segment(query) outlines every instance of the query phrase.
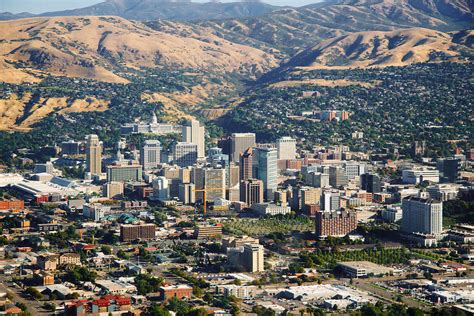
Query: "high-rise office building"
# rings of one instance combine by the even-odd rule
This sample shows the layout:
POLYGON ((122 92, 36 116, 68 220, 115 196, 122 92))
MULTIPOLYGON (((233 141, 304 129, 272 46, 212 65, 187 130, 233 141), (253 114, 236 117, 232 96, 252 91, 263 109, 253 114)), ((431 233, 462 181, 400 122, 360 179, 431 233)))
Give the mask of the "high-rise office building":
POLYGON ((86 137, 86 171, 92 175, 100 175, 102 171, 102 143, 97 135, 91 134, 86 137))
POLYGON ((301 193, 302 208, 303 208, 307 205, 309 205, 320 204, 321 190, 320 188, 316 188, 304 187, 302 188, 301 189, 301 193))
POLYGON ((182 129, 182 142, 195 144, 197 147, 197 156, 199 160, 205 157, 205 127, 201 126, 199 121, 193 119, 185 122, 185 123, 182 129))
POLYGON ((124 190, 124 183, 122 182, 109 182, 103 185, 103 193, 104 197, 111 198, 120 198, 123 196, 124 190))
POLYGON ((330 186, 329 183, 329 174, 325 173, 317 172, 313 172, 315 173, 310 173, 309 176, 311 176, 312 184, 314 187, 319 188, 325 188, 330 186))
MULTIPOLYGON (((222 168, 199 167, 194 169, 194 175, 193 177, 196 190, 206 190, 206 201, 213 201, 219 198, 225 198, 226 178, 226 170, 222 168)), ((196 199, 203 199, 203 192, 196 192, 196 199)))
POLYGON ((254 177, 263 181, 264 185, 264 191, 265 199, 273 199, 274 193, 277 189, 278 183, 277 153, 277 150, 273 148, 254 148, 253 167, 253 173, 254 177))
POLYGON ((170 193, 169 182, 167 178, 163 176, 160 176, 155 179, 154 179, 152 183, 153 189, 153 198, 161 201, 168 200, 170 196, 170 193))
POLYGON ((264 185, 262 180, 254 179, 248 179, 241 182, 240 189, 240 201, 245 203, 250 206, 256 203, 263 203, 264 199, 264 185))
POLYGON ((443 229, 443 209, 442 202, 435 200, 416 197, 409 197, 402 200, 402 208, 403 212, 401 230, 407 233, 418 233, 439 235, 443 229))
POLYGON ((107 182, 118 181, 125 182, 130 181, 134 182, 138 182, 142 181, 142 166, 138 164, 134 161, 127 161, 129 162, 115 163, 117 164, 107 166, 107 182))
POLYGON ((320 202, 321 208, 320 206, 321 211, 330 211, 339 210, 340 208, 340 193, 337 191, 324 191, 321 195, 320 202))
POLYGON ((144 171, 152 170, 157 168, 161 161, 161 143, 157 140, 146 140, 140 152, 140 162, 143 167, 144 171))
POLYGON ((264 250, 262 245, 256 244, 245 244, 243 247, 242 262, 242 266, 245 267, 247 272, 264 272, 264 250))
POLYGON ((244 181, 253 178, 253 149, 250 147, 240 154, 239 162, 240 170, 240 181, 244 181))
POLYGON ((255 147, 256 143, 256 137, 254 133, 233 133, 231 137, 231 159, 236 162, 239 161, 240 153, 243 153, 247 148, 251 147, 255 147))
POLYGON ((197 161, 198 156, 197 149, 197 145, 190 143, 179 142, 174 145, 173 151, 173 160, 174 164, 181 167, 185 167, 194 165, 197 161))
POLYGON ((192 204, 196 202, 195 195, 195 185, 192 183, 183 183, 179 184, 179 191, 178 196, 179 200, 183 202, 185 204, 192 204))
POLYGON ((277 145, 278 159, 283 160, 288 160, 295 159, 296 157, 296 140, 290 137, 283 137, 277 140, 277 145))
POLYGON ((315 228, 316 235, 320 238, 331 236, 334 237, 342 237, 357 229, 357 217, 355 211, 347 211, 344 210, 340 211, 324 211, 316 212, 315 217, 315 228))
POLYGON ((457 158, 445 158, 437 161, 437 166, 440 173, 441 179, 442 177, 443 182, 456 182, 458 179, 461 166, 461 160, 457 158))
POLYGON ((338 166, 330 166, 329 171, 329 184, 333 187, 337 188, 348 184, 348 176, 347 176, 345 171, 342 167, 338 166))
POLYGON ((365 164, 353 162, 345 162, 343 166, 346 175, 348 180, 351 180, 365 173, 365 164))
POLYGON ((228 173, 226 177, 227 181, 227 188, 232 188, 239 185, 240 181, 240 168, 237 164, 233 163, 232 163, 227 167, 228 173))
POLYGON ((381 191, 381 185, 380 178, 378 175, 367 173, 363 174, 362 174, 360 178, 361 188, 366 191, 370 193, 380 193, 381 191))

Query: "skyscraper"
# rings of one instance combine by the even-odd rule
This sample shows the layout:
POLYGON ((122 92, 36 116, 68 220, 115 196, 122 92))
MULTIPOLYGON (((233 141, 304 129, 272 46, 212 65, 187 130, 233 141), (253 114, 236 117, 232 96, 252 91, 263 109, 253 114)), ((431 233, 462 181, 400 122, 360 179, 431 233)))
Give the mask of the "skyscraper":
POLYGON ((161 161, 160 157, 161 153, 161 143, 157 140, 146 140, 141 150, 140 155, 140 162, 144 170, 151 170, 157 168, 161 161))
POLYGON ((253 178, 253 174, 252 170, 253 166, 253 151, 251 147, 248 147, 242 154, 241 152, 239 161, 240 169, 240 181, 244 181, 253 178))
POLYGON ((263 190, 264 185, 262 180, 254 179, 248 179, 241 182, 240 193, 240 201, 245 203, 250 206, 256 203, 263 203, 264 199, 264 188, 263 190))
POLYGON ((348 184, 348 178, 343 168, 339 166, 330 166, 329 171, 329 184, 333 187, 337 188, 341 186, 344 186, 348 184))
POLYGON ((107 182, 115 181, 128 182, 126 181, 138 182, 142 181, 142 166, 135 161, 131 161, 127 162, 125 161, 121 163, 116 163, 112 165, 107 166, 107 182))
POLYGON ((402 208, 403 212, 401 230, 407 233, 412 233, 433 234, 437 235, 442 232, 443 212, 442 202, 435 200, 416 197, 409 197, 402 200, 402 208))
POLYGON ((159 176, 152 182, 153 190, 153 198, 155 199, 162 200, 166 200, 170 198, 169 182, 167 178, 163 176, 159 176))
MULTIPOLYGON (((197 191, 198 190, 206 189, 206 201, 213 201, 219 198, 225 198, 226 178, 226 170, 222 168, 216 168, 200 167, 198 168, 194 168, 194 183, 197 191)), ((196 192, 196 199, 203 199, 203 192, 196 192)))
POLYGON ((253 167, 253 173, 254 177, 263 181, 264 185, 264 193, 265 199, 273 199, 274 193, 277 189, 278 183, 277 154, 277 150, 273 148, 254 148, 253 167))
POLYGON ((461 166, 461 160, 457 158, 445 158, 437 161, 437 165, 439 172, 440 170, 440 175, 444 183, 445 182, 455 182, 457 181, 459 177, 459 173, 461 166))
POLYGON ((242 262, 242 266, 244 266, 248 272, 264 272, 264 250, 262 245, 256 244, 245 244, 243 247, 242 262))
POLYGON ((189 143, 178 142, 173 149, 173 160, 174 164, 178 166, 183 167, 191 166, 195 164, 197 160, 197 145, 189 143))
POLYGON ((320 206, 321 211, 328 211, 339 210, 340 208, 340 195, 339 191, 335 190, 337 191, 324 191, 321 195, 320 202, 321 208, 320 206))
POLYGON ((240 153, 243 153, 247 148, 251 147, 255 147, 256 143, 256 137, 254 133, 233 133, 231 137, 231 157, 232 161, 239 161, 240 153))
POLYGON ((361 186, 362 189, 368 191, 366 192, 375 193, 379 193, 381 192, 381 188, 380 177, 374 174, 366 173, 367 174, 362 174, 360 178, 361 186))
POLYGON ((86 172, 88 172, 92 175, 100 175, 102 171, 102 143, 97 135, 91 134, 86 137, 86 172))
POLYGON ((286 160, 295 159, 296 157, 296 140, 290 137, 283 137, 279 139, 278 138, 277 143, 278 159, 282 160, 286 160))
POLYGON ((205 158, 205 127, 201 126, 199 121, 193 119, 186 122, 182 129, 182 142, 195 144, 197 147, 197 155, 198 159, 205 158))

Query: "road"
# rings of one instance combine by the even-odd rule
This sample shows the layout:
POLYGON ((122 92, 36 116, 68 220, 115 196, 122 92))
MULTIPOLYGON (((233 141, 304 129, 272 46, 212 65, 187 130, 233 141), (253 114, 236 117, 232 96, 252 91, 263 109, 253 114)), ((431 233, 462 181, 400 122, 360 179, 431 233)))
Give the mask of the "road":
POLYGON ((0 291, 8 293, 12 296, 12 301, 15 303, 21 303, 26 304, 24 305, 28 307, 28 311, 33 315, 48 315, 51 313, 46 312, 42 307, 42 303, 37 301, 33 300, 26 299, 23 295, 21 287, 16 286, 8 287, 2 280, 0 283, 0 291))

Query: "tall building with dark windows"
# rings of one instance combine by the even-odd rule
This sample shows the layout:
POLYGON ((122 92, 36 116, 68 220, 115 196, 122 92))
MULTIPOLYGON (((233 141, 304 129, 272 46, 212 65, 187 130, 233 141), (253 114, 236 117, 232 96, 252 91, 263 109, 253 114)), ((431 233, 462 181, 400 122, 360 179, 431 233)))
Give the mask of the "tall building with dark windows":
POLYGON ((381 185, 380 178, 378 175, 367 173, 361 175, 360 180, 361 184, 361 188, 366 191, 372 193, 380 193, 381 191, 381 185))

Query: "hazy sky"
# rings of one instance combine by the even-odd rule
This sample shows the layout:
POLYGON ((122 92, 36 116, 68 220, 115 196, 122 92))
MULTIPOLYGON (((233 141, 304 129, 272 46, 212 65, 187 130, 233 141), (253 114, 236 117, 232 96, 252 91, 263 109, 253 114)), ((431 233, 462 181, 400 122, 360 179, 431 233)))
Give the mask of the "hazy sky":
MULTIPOLYGON (((9 12, 16 13, 23 12, 38 13, 61 10, 79 8, 102 2, 105 0, 0 0, 0 12, 9 12)), ((298 6, 318 2, 318 0, 263 0, 265 2, 277 5, 287 5, 298 6)), ((204 0, 193 0, 196 2, 207 2, 204 0)), ((233 2, 224 0, 223 2, 233 2)))

